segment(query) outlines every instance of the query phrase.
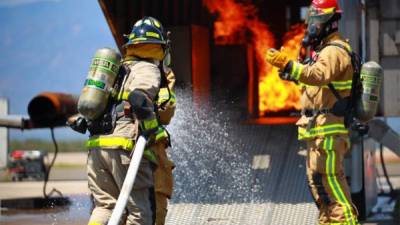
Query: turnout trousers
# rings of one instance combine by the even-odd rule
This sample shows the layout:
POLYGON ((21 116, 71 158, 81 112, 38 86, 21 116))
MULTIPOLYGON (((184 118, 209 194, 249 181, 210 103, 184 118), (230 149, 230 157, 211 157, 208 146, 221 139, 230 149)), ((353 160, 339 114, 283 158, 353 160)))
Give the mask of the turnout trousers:
MULTIPOLYGON (((88 157, 87 169, 88 177, 88 184, 94 200, 94 208, 89 221, 89 225, 106 225, 111 215, 114 208, 124 181, 130 162, 130 151, 113 149, 90 149, 88 157)), ((142 158, 131 194, 128 200, 125 214, 121 220, 120 224, 133 225, 154 225, 155 212, 153 176, 153 169, 149 160, 142 158)))
POLYGON ((154 172, 154 186, 155 190, 156 212, 156 216, 155 225, 165 225, 165 220, 167 213, 168 201, 171 197, 173 190, 173 176, 172 171, 175 166, 171 160, 169 160, 166 152, 167 148, 167 145, 165 141, 159 141, 154 144, 150 147, 156 155, 157 161, 157 166, 154 172))
POLYGON ((345 178, 343 164, 344 156, 350 149, 348 137, 347 135, 329 135, 331 136, 319 137, 312 139, 306 140, 307 146, 307 177, 310 190, 319 210, 319 225, 355 225, 359 224, 357 220, 358 213, 356 208, 352 202, 351 197, 350 190, 345 178))

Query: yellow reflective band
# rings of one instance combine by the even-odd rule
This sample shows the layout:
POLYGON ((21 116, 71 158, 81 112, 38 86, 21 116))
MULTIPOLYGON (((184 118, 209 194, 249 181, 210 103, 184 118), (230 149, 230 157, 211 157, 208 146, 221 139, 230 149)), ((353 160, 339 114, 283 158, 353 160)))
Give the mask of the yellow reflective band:
POLYGON ((303 65, 299 63, 295 62, 293 62, 292 69, 290 73, 291 73, 291 77, 296 80, 299 80, 303 70, 303 65))
MULTIPOLYGON (((333 86, 335 89, 340 91, 343 90, 351 90, 352 86, 352 80, 348 80, 344 81, 333 81, 331 82, 333 86)), ((309 87, 320 87, 318 86, 305 84, 300 82, 299 85, 301 88, 302 86, 309 87)), ((328 85, 324 85, 321 87, 328 89, 329 89, 328 85)))
POLYGON ((154 37, 155 38, 160 39, 160 35, 156 33, 152 32, 146 32, 146 36, 150 37, 154 37))
POLYGON ((142 123, 144 130, 149 130, 157 128, 159 124, 158 123, 157 119, 151 119, 149 120, 144 120, 142 123))
MULTIPOLYGON (((333 81, 331 82, 333 86, 336 90, 351 90, 352 86, 352 80, 348 80, 344 81, 333 81)), ((324 85, 324 88, 328 88, 328 86, 326 85, 324 85)))
POLYGON ((99 147, 103 148, 112 147, 117 147, 126 150, 132 150, 134 146, 134 141, 130 139, 121 137, 93 137, 95 138, 90 138, 86 143, 86 147, 90 149, 93 148, 99 147))
MULTIPOLYGON (((340 223, 333 222, 335 223, 331 223, 325 224, 327 223, 323 224, 318 224, 321 225, 346 225, 350 224, 346 222, 344 223, 342 223, 338 222, 340 223)), ((361 224, 357 222, 356 225, 361 225, 361 224)))
POLYGON ((127 101, 130 93, 129 91, 125 91, 123 92, 119 92, 116 96, 112 96, 117 99, 115 100, 122 100, 127 101))
POLYGON ((154 152, 149 149, 145 149, 143 153, 144 157, 145 157, 152 162, 156 163, 157 161, 156 154, 155 156, 154 152))
POLYGON ((299 127, 298 130, 298 138, 299 140, 316 137, 319 136, 323 136, 335 134, 346 134, 349 132, 348 131, 343 124, 332 124, 328 125, 320 126, 307 130, 306 128, 299 127))
POLYGON ((326 150, 330 151, 333 150, 333 140, 331 141, 332 136, 329 136, 325 138, 324 141, 323 145, 323 149, 326 150))
POLYGON ((336 156, 335 152, 333 148, 334 143, 334 139, 333 136, 329 136, 325 138, 324 143, 324 149, 327 155, 326 166, 326 173, 328 182, 334 196, 338 202, 342 205, 346 219, 346 223, 344 224, 352 225, 356 225, 357 223, 355 218, 353 214, 352 215, 351 207, 348 200, 344 194, 344 193, 337 179, 336 172, 336 156))
MULTIPOLYGON (((169 98, 168 90, 165 88, 161 88, 159 94, 158 103, 162 103, 163 102, 169 98), (163 90, 164 89, 166 90, 163 90)), ((125 92, 121 92, 116 95, 112 96, 118 100, 122 100, 127 101, 130 93, 129 91, 123 91, 125 92)), ((169 101, 173 103, 176 103, 176 95, 172 90, 171 93, 171 97, 169 101)))
MULTIPOLYGON (((87 141, 86 146, 89 149, 100 147, 100 148, 117 147, 124 150, 131 151, 133 150, 135 143, 133 140, 127 138, 119 137, 98 137, 96 138, 91 138, 87 141)), ((156 162, 156 157, 154 153, 150 150, 146 148, 143 154, 147 159, 153 162, 156 162)), ((93 222, 93 225, 97 223, 93 222)))
POLYGON ((132 39, 133 42, 144 41, 145 41, 148 39, 144 37, 139 37, 137 38, 132 39))
POLYGON ((176 102, 176 96, 175 92, 171 90, 170 92, 171 96, 171 98, 169 98, 169 93, 167 88, 161 88, 159 92, 158 97, 157 103, 160 104, 161 104, 165 101, 169 99, 169 103, 170 102, 173 104, 177 103, 176 102))
POLYGON ((159 22, 155 20, 153 20, 154 25, 158 28, 162 27, 161 26, 159 22))
MULTIPOLYGON (((169 97, 169 92, 167 88, 162 88, 159 90, 159 94, 158 94, 160 99, 168 99, 169 97)), ((171 95, 175 96, 175 93, 172 91, 170 91, 171 95)))
POLYGON ((95 222, 89 222, 88 225, 103 225, 101 223, 95 222))
POLYGON ((156 134, 155 140, 156 142, 160 140, 165 138, 165 139, 169 137, 167 132, 163 127, 159 127, 159 128, 156 134))
POLYGON ((134 39, 135 38, 135 34, 130 34, 128 38, 129 39, 134 39))

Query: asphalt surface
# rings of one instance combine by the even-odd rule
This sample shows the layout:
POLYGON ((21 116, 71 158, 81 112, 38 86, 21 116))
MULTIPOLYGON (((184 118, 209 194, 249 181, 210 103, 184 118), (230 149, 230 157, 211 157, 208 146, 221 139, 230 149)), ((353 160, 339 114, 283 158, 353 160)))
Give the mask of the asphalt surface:
MULTIPOLYGON (((72 203, 67 207, 58 208, 43 210, 25 210, 3 209, 0 212, 0 224, 5 225, 15 225, 19 224, 34 225, 54 224, 61 225, 82 225, 86 224, 90 214, 91 204, 89 198, 89 191, 87 187, 85 164, 86 162, 87 153, 60 153, 55 165, 50 175, 50 181, 47 186, 48 192, 54 189, 60 191, 64 196, 68 196, 72 203)), ((43 189, 43 182, 33 181, 23 181, 21 182, 0 182, 0 200, 6 201, 9 199, 13 199, 33 197, 41 197, 43 189)), ((389 162, 386 165, 392 184, 395 189, 400 190, 400 161, 390 154, 385 154, 385 160, 389 162)), ((394 222, 389 218, 380 218, 378 217, 371 219, 367 222, 361 223, 364 225, 394 225, 394 222)), ((379 163, 377 167, 380 178, 378 183, 380 188, 384 190, 388 190, 388 186, 385 179, 382 175, 382 169, 379 163)), ((225 224, 215 222, 214 224, 225 224)))

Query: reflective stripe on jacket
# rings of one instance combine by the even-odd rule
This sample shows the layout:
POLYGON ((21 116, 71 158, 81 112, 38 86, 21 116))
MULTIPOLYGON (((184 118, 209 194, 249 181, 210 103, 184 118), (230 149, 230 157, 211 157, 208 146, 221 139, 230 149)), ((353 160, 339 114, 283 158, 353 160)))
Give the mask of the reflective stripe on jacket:
MULTIPOLYGON (((135 141, 131 139, 127 138, 119 137, 92 136, 86 143, 86 147, 89 149, 93 149, 97 148, 114 150, 116 149, 120 149, 128 151, 132 151, 133 150, 135 145, 135 141)), ((148 149, 145 149, 143 155, 149 160, 153 162, 156 162, 157 160, 154 152, 148 149)))
MULTIPOLYGON (((339 91, 344 90, 351 90, 352 86, 352 80, 346 80, 344 81, 332 81, 331 83, 335 89, 339 91)), ((307 87, 307 86, 311 87, 314 85, 309 85, 299 82, 300 87, 307 87)), ((321 87, 328 89, 329 89, 328 85, 324 85, 321 87)))
POLYGON ((168 100, 168 102, 173 103, 171 104, 176 104, 176 95, 174 91, 172 90, 168 91, 168 89, 166 88, 161 88, 159 92, 158 101, 157 99, 157 104, 160 105, 164 103, 164 102, 168 100))
MULTIPOLYGON (((161 88, 159 92, 159 96, 157 100, 157 104, 160 104, 169 99, 169 100, 170 103, 176 104, 176 96, 175 92, 171 90, 172 91, 168 92, 168 89, 166 88, 161 88), (169 98, 169 94, 170 92, 171 93, 171 97, 169 98)), ((114 97, 118 100, 122 100, 127 101, 129 96, 130 92, 126 91, 124 91, 119 93, 114 97)))
POLYGON ((343 124, 331 124, 329 125, 317 126, 308 130, 306 129, 308 128, 299 127, 298 130, 298 139, 300 140, 318 137, 320 136, 324 136, 336 134, 348 134, 348 131, 343 124))
MULTIPOLYGON (((351 58, 345 50, 336 46, 328 45, 332 43, 342 44, 351 50, 350 45, 336 32, 327 37, 320 46, 327 46, 318 51, 310 64, 304 65, 294 61, 290 72, 292 77, 299 81, 302 93, 301 100, 302 109, 309 109, 313 110, 324 109, 331 109, 336 102, 337 99, 327 85, 331 83, 342 97, 346 97, 350 94, 353 74, 354 73, 351 58)), ((320 136, 339 134, 347 134, 348 132, 344 127, 344 117, 337 117, 332 114, 321 114, 313 118, 302 116, 297 123, 299 127, 299 138, 302 139, 312 138, 320 136), (315 125, 307 130, 306 127, 311 122, 315 125), (314 119, 316 121, 310 121, 314 119)))
MULTIPOLYGON (((136 89, 138 89, 146 93, 147 97, 154 101, 158 93, 161 80, 161 75, 157 63, 147 62, 149 61, 128 60, 123 63, 130 68, 129 73, 124 80, 122 87, 123 93, 129 93, 136 89)), ((130 140, 136 140, 139 134, 139 125, 137 120, 126 120, 126 118, 117 118, 116 125, 111 134, 98 135, 91 137, 88 143, 92 143, 91 146, 100 147, 108 149, 121 149, 130 150, 134 147, 130 140)), ((125 94, 125 96, 120 96, 126 98, 130 94, 125 94)))

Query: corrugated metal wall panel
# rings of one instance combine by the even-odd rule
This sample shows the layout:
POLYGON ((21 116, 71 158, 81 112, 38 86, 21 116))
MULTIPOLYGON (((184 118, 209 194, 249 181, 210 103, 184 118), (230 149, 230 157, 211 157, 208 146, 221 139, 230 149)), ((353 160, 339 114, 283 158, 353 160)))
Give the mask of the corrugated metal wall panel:
POLYGON ((165 27, 178 26, 201 25, 211 26, 211 22, 209 20, 209 14, 202 4, 202 0, 165 0, 161 1, 157 0, 137 0, 133 1, 127 0, 120 0, 116 1, 106 0, 98 0, 107 19, 110 27, 114 27, 113 35, 121 51, 121 47, 125 40, 122 36, 124 34, 128 34, 131 30, 133 23, 144 16, 152 16, 157 18, 162 22, 165 27))

